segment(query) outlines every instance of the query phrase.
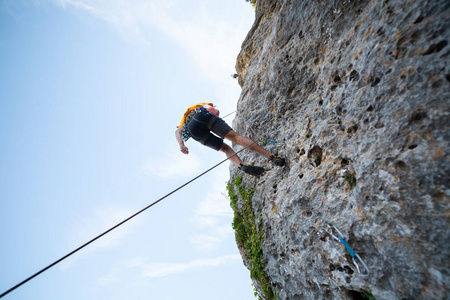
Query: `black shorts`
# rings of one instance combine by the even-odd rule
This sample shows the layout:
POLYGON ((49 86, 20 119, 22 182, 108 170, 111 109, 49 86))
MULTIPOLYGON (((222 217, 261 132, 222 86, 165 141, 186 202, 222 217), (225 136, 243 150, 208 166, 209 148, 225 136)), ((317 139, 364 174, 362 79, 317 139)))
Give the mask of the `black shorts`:
POLYGON ((204 112, 197 112, 190 121, 187 126, 190 134, 194 140, 198 141, 204 145, 218 151, 222 147, 223 143, 223 139, 226 134, 233 129, 228 124, 220 118, 216 117, 211 114, 204 112), (212 134, 211 131, 216 134, 217 135, 212 134))

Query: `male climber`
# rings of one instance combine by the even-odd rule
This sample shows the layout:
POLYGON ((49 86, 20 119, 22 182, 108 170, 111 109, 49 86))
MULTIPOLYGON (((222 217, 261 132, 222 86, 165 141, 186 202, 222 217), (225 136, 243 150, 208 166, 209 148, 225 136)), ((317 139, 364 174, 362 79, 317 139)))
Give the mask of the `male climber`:
POLYGON ((199 103, 188 108, 175 132, 176 139, 180 147, 181 152, 185 154, 190 153, 184 143, 191 137, 202 144, 215 150, 224 152, 228 158, 243 171, 248 174, 257 176, 262 174, 266 169, 256 166, 252 166, 244 164, 232 148, 223 141, 224 138, 242 146, 246 147, 250 150, 258 153, 268 158, 277 166, 283 166, 285 163, 285 159, 274 155, 253 141, 236 133, 223 119, 219 118, 219 111, 213 107, 213 103, 199 103))

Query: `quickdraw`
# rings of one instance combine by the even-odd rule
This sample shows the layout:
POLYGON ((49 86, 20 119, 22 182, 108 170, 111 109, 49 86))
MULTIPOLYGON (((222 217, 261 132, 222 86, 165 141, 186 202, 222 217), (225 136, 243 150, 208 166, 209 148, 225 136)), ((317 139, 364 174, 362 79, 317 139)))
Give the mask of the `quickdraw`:
POLYGON ((360 276, 365 277, 369 276, 369 270, 367 266, 358 254, 354 252, 354 251, 344 239, 343 235, 342 234, 337 228, 337 227, 331 224, 327 225, 331 230, 331 236, 338 241, 341 242, 351 255, 354 266, 355 265, 358 272, 360 276), (361 273, 358 263, 357 264, 356 259, 358 259, 365 269, 367 273, 361 273), (340 237, 341 238, 339 238, 333 234, 333 229, 337 232, 340 237))
POLYGON ((258 141, 262 142, 264 144, 271 143, 275 144, 278 143, 280 143, 274 140, 265 139, 264 137, 260 136, 258 137, 258 141))

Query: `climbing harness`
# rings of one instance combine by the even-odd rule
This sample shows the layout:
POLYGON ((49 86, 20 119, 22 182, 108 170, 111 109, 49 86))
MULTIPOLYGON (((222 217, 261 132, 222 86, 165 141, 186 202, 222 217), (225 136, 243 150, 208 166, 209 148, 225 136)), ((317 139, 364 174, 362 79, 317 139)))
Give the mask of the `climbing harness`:
POLYGON ((343 234, 338 230, 336 226, 329 224, 328 227, 330 228, 331 232, 331 236, 338 241, 341 242, 351 255, 354 266, 355 265, 359 275, 363 277, 365 277, 369 275, 369 270, 367 266, 358 254, 354 252, 354 251, 344 239, 343 234), (359 266, 356 261, 356 257, 364 267, 366 271, 366 273, 361 273, 359 266), (339 238, 335 235, 333 233, 333 229, 337 232, 340 237, 339 238))
POLYGON ((202 105, 207 105, 214 106, 214 104, 212 103, 198 103, 188 108, 184 114, 180 122, 180 125, 176 127, 178 127, 182 126, 186 123, 186 119, 189 114, 194 110, 197 108, 204 106, 202 105))
MULTIPOLYGON (((180 135, 184 142, 188 141, 190 137, 192 137, 188 129, 188 125, 195 117, 196 113, 201 112, 207 113, 207 114, 211 115, 211 117, 207 124, 208 131, 209 130, 211 130, 213 126, 217 119, 217 117, 209 111, 206 107, 202 106, 203 107, 198 107, 190 111, 185 117, 185 123, 181 126, 180 135)), ((207 141, 199 141, 203 144, 207 141)))
MULTIPOLYGON (((194 108, 191 107, 189 112, 185 113, 185 114, 184 118, 183 116, 184 124, 179 126, 181 128, 180 133, 181 137, 184 142, 188 141, 191 137, 191 135, 188 130, 187 127, 188 123, 192 120, 194 115, 198 112, 202 111, 212 115, 213 116, 210 120, 208 124, 208 129, 211 130, 212 126, 217 119, 217 110, 213 107, 208 104, 204 104, 206 105, 194 108), (210 112, 212 110, 216 112, 216 114, 210 112)), ((231 115, 237 111, 234 111, 221 118, 223 119, 231 115)))

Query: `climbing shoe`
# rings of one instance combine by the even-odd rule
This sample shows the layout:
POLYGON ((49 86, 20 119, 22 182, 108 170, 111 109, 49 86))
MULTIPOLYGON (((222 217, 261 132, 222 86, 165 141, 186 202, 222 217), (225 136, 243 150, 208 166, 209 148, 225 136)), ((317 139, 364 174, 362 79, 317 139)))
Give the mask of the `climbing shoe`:
POLYGON ((275 156, 273 154, 270 158, 270 159, 275 165, 280 166, 280 167, 285 165, 285 159, 278 156, 279 155, 275 156))
POLYGON ((265 169, 261 167, 255 166, 253 166, 241 164, 242 165, 238 168, 240 169, 244 172, 250 175, 256 176, 260 175, 265 172, 265 169))

